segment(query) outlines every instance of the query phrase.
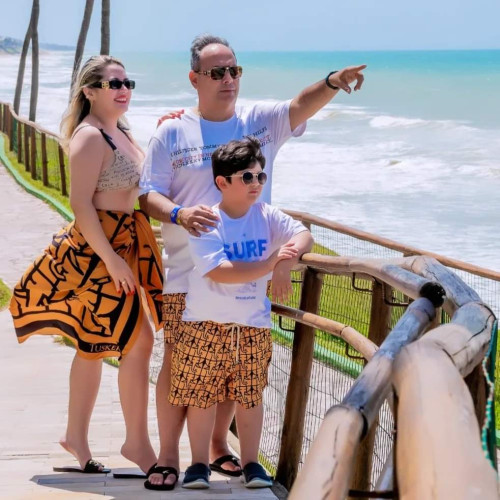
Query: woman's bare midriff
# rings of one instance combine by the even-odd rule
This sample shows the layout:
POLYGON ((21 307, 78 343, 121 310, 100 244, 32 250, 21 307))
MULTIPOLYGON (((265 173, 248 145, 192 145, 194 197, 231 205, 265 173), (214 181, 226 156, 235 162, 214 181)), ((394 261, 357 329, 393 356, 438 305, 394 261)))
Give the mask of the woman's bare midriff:
POLYGON ((129 214, 133 212, 134 208, 139 192, 139 187, 134 187, 136 188, 126 190, 104 191, 96 192, 93 197, 92 201, 95 208, 99 210, 111 210, 125 212, 129 214))

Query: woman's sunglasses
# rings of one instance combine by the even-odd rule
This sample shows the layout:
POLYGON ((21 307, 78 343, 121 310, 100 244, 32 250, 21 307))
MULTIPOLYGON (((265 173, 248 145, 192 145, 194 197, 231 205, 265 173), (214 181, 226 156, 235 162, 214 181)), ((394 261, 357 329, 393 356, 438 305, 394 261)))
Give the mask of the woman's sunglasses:
POLYGON ((210 76, 211 79, 216 80, 221 80, 224 78, 226 71, 228 71, 232 79, 236 79, 242 77, 243 68, 240 66, 230 66, 226 67, 216 66, 209 70, 203 71, 198 71, 195 73, 210 76))
POLYGON ((260 185, 264 185, 267 180, 267 174, 262 171, 258 173, 254 173, 247 171, 242 174, 233 174, 229 176, 226 176, 227 178, 232 177, 240 177, 245 185, 251 185, 256 179, 260 185))
POLYGON ((131 90, 135 88, 135 80, 124 79, 123 81, 118 79, 113 79, 108 81, 97 82, 91 86, 95 88, 110 89, 116 90, 121 89, 123 85, 128 89, 131 90))

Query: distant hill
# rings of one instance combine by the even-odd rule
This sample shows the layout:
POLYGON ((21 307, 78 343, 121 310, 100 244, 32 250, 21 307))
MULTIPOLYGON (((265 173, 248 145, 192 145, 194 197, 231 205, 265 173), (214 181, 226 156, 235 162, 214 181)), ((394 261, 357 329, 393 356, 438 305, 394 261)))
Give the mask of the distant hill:
MULTIPOLYGON (((9 37, 4 37, 0 36, 0 54, 17 54, 21 53, 23 41, 9 37)), ((39 45, 40 49, 45 50, 51 50, 55 51, 60 50, 74 50, 76 47, 69 46, 46 43, 40 43, 39 45)))

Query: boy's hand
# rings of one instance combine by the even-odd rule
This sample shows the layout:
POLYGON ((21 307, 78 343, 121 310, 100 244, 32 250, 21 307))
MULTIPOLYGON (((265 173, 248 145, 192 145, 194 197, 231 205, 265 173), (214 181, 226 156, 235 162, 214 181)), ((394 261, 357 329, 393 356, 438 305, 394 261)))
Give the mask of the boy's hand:
POLYGON ((291 269, 293 266, 293 262, 290 258, 289 260, 282 260, 277 263, 274 269, 271 284, 271 293, 273 300, 283 303, 289 298, 292 293, 291 273, 291 269))
POLYGON ((181 224, 188 232, 191 236, 200 236, 202 232, 210 232, 210 227, 214 227, 219 219, 214 213, 210 207, 203 205, 198 205, 191 207, 182 207, 179 212, 179 217, 181 224))
POLYGON ((277 263, 283 260, 287 260, 292 259, 297 256, 298 252, 293 242, 288 242, 279 248, 268 258, 268 262, 270 270, 273 271, 277 263))

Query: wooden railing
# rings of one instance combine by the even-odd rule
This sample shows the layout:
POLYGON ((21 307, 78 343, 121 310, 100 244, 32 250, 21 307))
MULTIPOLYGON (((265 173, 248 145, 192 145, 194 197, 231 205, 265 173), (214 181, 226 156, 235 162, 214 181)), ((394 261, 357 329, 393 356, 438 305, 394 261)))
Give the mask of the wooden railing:
POLYGON ((8 103, 0 102, 0 129, 8 138, 9 150, 15 153, 18 162, 24 165, 26 172, 30 172, 32 180, 41 180, 44 186, 56 188, 64 196, 68 196, 68 174, 67 161, 58 135, 45 129, 39 125, 26 119, 19 117, 8 103))

